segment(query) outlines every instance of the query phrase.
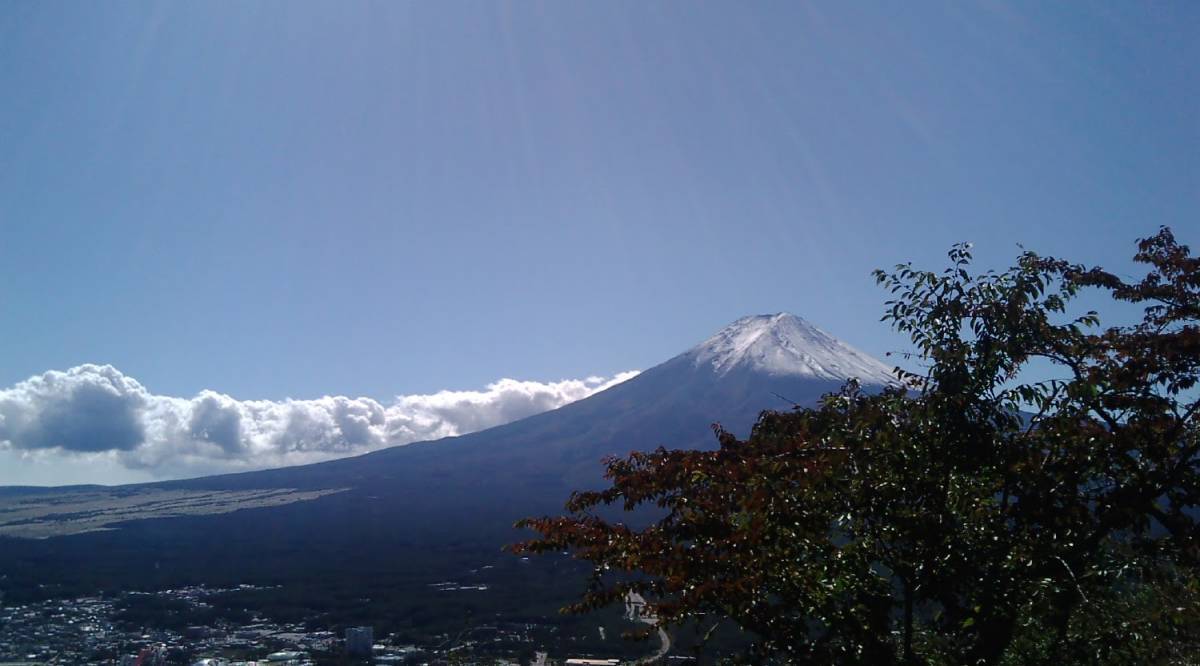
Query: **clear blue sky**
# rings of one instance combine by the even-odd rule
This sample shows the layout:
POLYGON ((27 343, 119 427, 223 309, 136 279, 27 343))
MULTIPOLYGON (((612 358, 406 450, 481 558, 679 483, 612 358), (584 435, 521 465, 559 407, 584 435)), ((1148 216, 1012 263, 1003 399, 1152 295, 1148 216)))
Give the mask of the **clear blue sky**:
POLYGON ((207 387, 241 398, 372 396, 478 387, 503 376, 549 380, 647 367, 684 349, 742 314, 790 310, 877 355, 901 344, 878 320, 883 298, 868 272, 906 259, 937 266, 951 242, 973 240, 985 265, 1005 265, 1018 244, 1088 262, 1122 266, 1136 238, 1171 224, 1185 242, 1200 243, 1200 3, 694 3, 285 3, 5 2, 0 14, 0 385, 86 362, 112 364, 156 393, 188 397, 207 387))

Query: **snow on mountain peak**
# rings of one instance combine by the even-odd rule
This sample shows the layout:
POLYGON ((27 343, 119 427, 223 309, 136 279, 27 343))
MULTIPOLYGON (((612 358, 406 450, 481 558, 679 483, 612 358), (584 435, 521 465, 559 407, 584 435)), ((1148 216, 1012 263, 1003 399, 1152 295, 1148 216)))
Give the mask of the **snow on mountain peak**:
POLYGON ((719 375, 725 375, 736 369, 748 369, 776 376, 805 376, 826 380, 843 381, 852 377, 869 384, 891 383, 895 381, 890 368, 872 357, 844 343, 797 316, 787 313, 748 316, 737 320, 687 353, 697 366, 708 365, 719 375))

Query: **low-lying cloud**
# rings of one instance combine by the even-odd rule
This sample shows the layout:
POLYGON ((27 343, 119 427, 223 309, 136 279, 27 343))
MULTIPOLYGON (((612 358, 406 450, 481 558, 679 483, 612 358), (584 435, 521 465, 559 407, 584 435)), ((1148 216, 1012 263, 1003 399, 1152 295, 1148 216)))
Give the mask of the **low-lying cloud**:
POLYGON ((576 401, 634 376, 637 372, 548 383, 502 379, 479 391, 442 391, 434 394, 399 396, 388 406, 366 397, 329 396, 307 400, 239 400, 208 389, 191 398, 157 395, 111 366, 86 364, 63 371, 50 371, 0 391, 0 448, 43 459, 55 456, 106 458, 132 470, 144 470, 159 478, 177 477, 301 464, 361 453, 386 447, 468 433, 520 419, 576 401))

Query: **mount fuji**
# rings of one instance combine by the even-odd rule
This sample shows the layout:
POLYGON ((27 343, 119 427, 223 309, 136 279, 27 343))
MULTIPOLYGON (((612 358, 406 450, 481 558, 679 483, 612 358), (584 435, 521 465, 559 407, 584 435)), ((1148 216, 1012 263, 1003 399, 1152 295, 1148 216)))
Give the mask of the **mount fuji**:
MULTIPOLYGON (((0 589, 19 597, 109 589, 166 588, 187 583, 225 584, 264 583, 308 591, 289 602, 302 605, 314 595, 377 597, 363 589, 389 588, 428 602, 424 587, 464 567, 492 561, 499 572, 517 558, 499 554, 501 546, 523 537, 510 527, 516 518, 559 512, 571 491, 600 484, 603 457, 656 448, 714 447, 713 422, 743 437, 762 410, 809 405, 854 377, 869 391, 894 382, 891 368, 794 315, 784 313, 741 318, 693 348, 604 391, 558 409, 476 433, 382 450, 361 456, 305 466, 130 486, 64 488, 0 496, 0 589)), ((520 572, 509 571, 496 589, 520 579, 520 572)), ((515 600, 526 587, 508 591, 515 600)))
POLYGON ((493 488, 500 497, 492 506, 504 506, 507 497, 532 485, 552 491, 557 505, 571 489, 598 482, 603 457, 663 446, 670 448, 700 448, 716 445, 711 426, 716 424, 744 436, 763 409, 788 410, 796 405, 810 406, 854 377, 869 391, 895 381, 890 367, 839 340, 796 315, 781 313, 743 317, 689 350, 608 389, 560 408, 476 433, 391 448, 357 457, 306 466, 154 484, 161 488, 204 489, 298 488, 308 490, 359 485, 354 479, 389 479, 391 492, 409 492, 431 478, 440 479, 436 492, 422 493, 423 502, 454 492, 473 502, 484 488, 493 488))

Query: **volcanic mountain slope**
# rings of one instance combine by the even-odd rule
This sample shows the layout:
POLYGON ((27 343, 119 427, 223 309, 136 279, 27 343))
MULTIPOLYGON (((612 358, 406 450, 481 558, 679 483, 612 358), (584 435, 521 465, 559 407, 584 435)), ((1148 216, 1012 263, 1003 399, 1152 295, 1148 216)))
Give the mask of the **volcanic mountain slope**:
POLYGON ((716 421, 737 434, 746 434, 760 411, 813 403, 854 376, 866 387, 879 387, 893 380, 889 368, 795 316, 778 314, 743 317, 692 349, 607 390, 562 408, 473 434, 392 448, 361 456, 306 466, 143 485, 0 495, 0 588, 55 583, 65 591, 134 585, 148 587, 194 582, 210 583, 311 581, 313 577, 389 576, 418 581, 484 552, 495 558, 500 546, 519 538, 510 525, 522 516, 558 512, 571 490, 599 484, 602 457, 657 447, 708 447, 716 443, 709 426, 716 421), (5 538, 4 519, 19 501, 26 535, 68 535, 36 540, 5 538), (103 505, 105 495, 120 501, 119 512, 103 505), (30 501, 50 508, 32 515, 30 501))
MULTIPOLYGON (((890 368, 795 316, 784 314, 743 317, 690 350, 605 391, 561 408, 474 434, 386 450, 355 459, 274 472, 296 483, 303 474, 322 479, 322 487, 346 485, 337 477, 350 467, 363 474, 418 468, 441 478, 471 479, 471 484, 496 481, 505 489, 520 481, 573 488, 598 479, 601 458, 662 445, 675 448, 712 446, 715 442, 710 426, 715 422, 738 434, 745 434, 763 409, 789 409, 793 403, 809 405, 854 377, 867 386, 881 386, 894 380, 890 368)), ((212 487, 213 482, 254 485, 273 473, 201 479, 196 487, 212 487)))

